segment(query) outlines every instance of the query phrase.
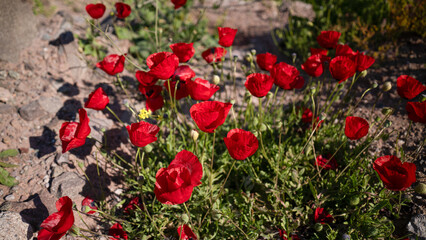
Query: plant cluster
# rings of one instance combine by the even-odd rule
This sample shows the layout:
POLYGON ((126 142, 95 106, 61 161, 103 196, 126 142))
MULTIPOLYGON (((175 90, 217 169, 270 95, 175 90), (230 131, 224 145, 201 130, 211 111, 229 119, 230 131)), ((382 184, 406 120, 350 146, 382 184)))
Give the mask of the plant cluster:
MULTIPOLYGON (((83 210, 73 209, 71 199, 63 196, 56 204, 58 211, 47 218, 42 224, 38 239, 59 239, 69 232, 88 239, 105 234, 73 226, 74 220, 73 211, 97 216, 111 226, 107 234, 109 239, 374 239, 393 237, 394 226, 392 219, 399 216, 401 208, 410 200, 401 196, 416 180, 416 166, 412 163, 422 151, 425 141, 413 152, 393 155, 373 156, 368 149, 378 140, 399 129, 392 129, 389 118, 395 110, 387 107, 380 119, 373 110, 368 117, 357 112, 357 106, 368 92, 378 87, 376 83, 359 97, 352 96, 352 89, 358 80, 367 77, 367 70, 374 62, 374 58, 353 50, 347 45, 338 44, 342 33, 335 31, 324 31, 316 38, 321 49, 311 49, 311 56, 299 68, 311 77, 306 81, 297 67, 285 62, 277 62, 277 57, 269 53, 256 54, 253 50, 247 57, 249 65, 244 67, 246 93, 243 101, 237 103, 236 75, 238 58, 232 56, 232 45, 238 29, 218 27, 219 46, 209 48, 200 54, 214 72, 213 82, 197 77, 191 67, 191 60, 196 53, 192 41, 170 43, 168 52, 162 44, 146 58, 147 70, 133 62, 125 53, 109 54, 95 66, 114 77, 124 93, 132 100, 120 76, 126 64, 132 64, 136 68, 135 77, 140 83, 139 91, 145 97, 146 109, 134 109, 131 102, 125 105, 133 115, 133 124, 127 125, 108 107, 109 98, 102 88, 95 89, 88 97, 85 108, 111 112, 128 132, 136 156, 129 163, 118 154, 107 150, 107 141, 99 142, 99 151, 111 164, 120 169, 127 182, 126 199, 118 204, 105 201, 94 202, 95 196, 86 196, 82 203, 83 210), (286 93, 302 97, 289 102, 286 93), (227 70, 230 76, 228 81, 223 77, 227 70), (189 113, 183 109, 189 106, 189 113)), ((402 98, 409 99, 406 108, 411 127, 413 123, 426 124, 426 101, 415 100, 426 87, 410 76, 402 75, 397 80, 397 91, 402 98)), ((63 152, 82 146, 90 135, 89 119, 83 107, 79 112, 80 122, 63 122, 60 131, 63 152)), ((116 3, 117 17, 132 17, 130 5, 116 3)), ((106 10, 103 6, 88 5, 87 12, 94 19, 106 10)), ((177 9, 185 5, 185 1, 171 0, 177 9)), ((385 83, 380 91, 390 91, 393 84, 385 83)), ((155 1, 156 13, 160 7, 159 1, 155 1)))

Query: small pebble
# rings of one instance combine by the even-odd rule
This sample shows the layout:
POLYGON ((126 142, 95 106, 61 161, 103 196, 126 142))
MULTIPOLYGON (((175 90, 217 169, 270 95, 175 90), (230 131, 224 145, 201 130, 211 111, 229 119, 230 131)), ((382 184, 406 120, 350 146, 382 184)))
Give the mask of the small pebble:
POLYGON ((16 197, 12 194, 8 195, 5 197, 6 202, 7 201, 13 201, 15 198, 16 197))
POLYGON ((15 72, 16 71, 9 70, 8 73, 11 78, 18 80, 20 76, 19 73, 15 72))

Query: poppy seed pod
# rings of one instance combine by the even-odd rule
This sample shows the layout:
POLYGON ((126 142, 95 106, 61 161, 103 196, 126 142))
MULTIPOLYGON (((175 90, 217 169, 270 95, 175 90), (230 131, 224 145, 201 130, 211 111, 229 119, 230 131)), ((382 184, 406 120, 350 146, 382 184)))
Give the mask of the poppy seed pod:
POLYGON ((420 183, 413 189, 417 192, 416 193, 424 195, 426 195, 426 184, 422 183, 420 183))
POLYGON ((390 89, 391 91, 392 86, 390 82, 385 82, 382 86, 382 90, 385 92, 389 91, 390 89))

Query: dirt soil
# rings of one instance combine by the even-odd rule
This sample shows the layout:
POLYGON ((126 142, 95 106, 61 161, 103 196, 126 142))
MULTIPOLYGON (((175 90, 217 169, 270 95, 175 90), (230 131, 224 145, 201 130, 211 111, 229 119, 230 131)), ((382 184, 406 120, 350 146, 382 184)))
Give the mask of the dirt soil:
MULTIPOLYGON (((103 86, 110 98, 110 106, 127 125, 135 121, 130 112, 126 110, 123 103, 130 100, 138 110, 145 106, 141 99, 133 73, 124 71, 123 77, 128 83, 130 88, 135 87, 130 92, 134 99, 127 99, 121 90, 114 85, 114 79, 94 67, 95 62, 81 54, 74 35, 83 35, 87 27, 84 9, 85 3, 53 0, 49 3, 56 7, 56 12, 50 17, 38 15, 38 34, 31 46, 23 50, 18 63, 2 63, 0 67, 0 87, 7 90, 11 97, 0 99, 0 151, 7 149, 19 149, 20 155, 0 160, 9 163, 16 164, 17 168, 8 168, 9 173, 18 180, 19 184, 11 188, 0 185, 0 209, 21 212, 33 208, 34 225, 40 224, 43 219, 53 212, 56 199, 64 195, 69 195, 79 209, 84 196, 89 196, 97 200, 105 198, 111 206, 128 197, 122 194, 124 190, 123 178, 119 170, 106 161, 97 150, 100 145, 94 140, 88 139, 84 147, 62 154, 61 142, 59 138, 59 130, 63 122, 78 120, 77 110, 82 107, 89 93, 99 86, 103 86), (70 188, 64 192, 65 185, 70 188)), ((381 116, 384 107, 396 108, 396 113, 388 119, 392 122, 392 128, 397 129, 386 142, 381 139, 373 149, 374 155, 395 154, 395 146, 403 147, 407 153, 411 153, 424 141, 425 125, 416 123, 408 130, 409 122, 405 110, 405 99, 401 102, 396 90, 396 80, 399 75, 407 74, 425 83, 426 44, 424 39, 410 37, 399 42, 398 51, 391 48, 384 59, 379 59, 368 72, 368 76, 357 83, 354 95, 358 96, 375 81, 380 85, 387 81, 391 82, 393 88, 381 96, 377 103, 374 115, 381 116), (396 140, 399 132, 401 136, 396 140)), ((215 26, 222 23, 239 29, 234 49, 242 64, 245 53, 254 48, 260 53, 268 51, 279 55, 279 50, 274 46, 269 32, 275 27, 283 27, 287 20, 287 11, 276 7, 276 1, 267 1, 251 3, 244 1, 225 1, 219 9, 208 8, 206 14, 210 21, 211 32, 215 34, 215 26)), ((130 160, 136 153, 129 143, 126 129, 110 114, 106 111, 87 110, 92 131, 91 136, 100 141, 107 137, 109 151, 116 152, 130 160)), ((411 215, 425 214, 425 197, 417 194, 410 190, 406 195, 414 201, 406 213, 406 221, 399 226, 402 235, 405 231, 405 225, 411 215)), ((368 117, 380 90, 376 88, 368 94, 355 111, 353 115, 368 117)), ((417 165, 417 181, 425 183, 426 153, 423 149, 416 159, 408 159, 417 165)), ((84 220, 94 229, 106 233, 109 227, 83 216, 84 220)), ((238 75, 240 99, 244 95, 243 74, 238 75)), ((126 41, 115 41, 121 49, 127 49, 130 44, 126 41)), ((83 226, 82 222, 76 216, 76 225, 83 226)), ((203 70, 197 70, 197 75, 204 75, 203 70)), ((295 97, 288 93, 287 99, 295 97)), ((279 59, 287 59, 281 54, 279 59)))

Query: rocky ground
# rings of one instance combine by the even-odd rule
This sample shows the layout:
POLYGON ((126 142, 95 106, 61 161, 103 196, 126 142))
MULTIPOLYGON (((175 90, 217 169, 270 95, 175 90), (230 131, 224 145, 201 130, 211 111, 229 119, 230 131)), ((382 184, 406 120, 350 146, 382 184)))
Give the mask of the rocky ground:
MULTIPOLYGON (((58 198, 65 195, 69 196, 80 209, 83 197, 89 196, 99 201, 105 195, 109 204, 114 204, 127 197, 122 195, 124 187, 120 171, 114 167, 99 154, 96 141, 88 139, 84 147, 62 154, 59 130, 62 122, 76 120, 77 110, 83 106, 85 98, 98 86, 103 86, 110 97, 110 107, 129 125, 133 120, 130 112, 126 111, 123 101, 132 101, 138 109, 144 106, 142 101, 126 99, 125 95, 115 86, 112 79, 94 67, 93 61, 87 61, 85 56, 80 53, 74 34, 84 34, 87 27, 83 2, 74 3, 52 0, 49 5, 56 7, 56 11, 49 17, 39 15, 32 17, 29 21, 37 23, 32 42, 18 42, 17 50, 21 50, 19 56, 5 55, 12 57, 0 65, 0 151, 8 149, 18 149, 19 155, 1 159, 0 161, 18 165, 6 170, 20 183, 10 188, 0 184, 0 239, 32 239, 40 224, 48 215, 56 211, 55 202, 58 198)), ((410 133, 405 131, 409 125, 405 112, 405 105, 399 104, 395 86, 397 77, 402 74, 407 74, 415 77, 421 81, 425 79, 425 42, 421 39, 411 39, 401 41, 399 54, 390 51, 389 57, 378 62, 359 86, 359 92, 374 81, 381 83, 388 80, 394 85, 393 89, 382 96, 375 111, 379 116, 381 110, 387 106, 395 107, 398 111, 390 119, 395 127, 402 130, 402 135, 396 144, 403 146, 412 151, 424 140, 425 130, 424 125, 414 123, 410 133)), ((298 8, 289 6, 278 8, 275 1, 266 1, 251 3, 244 1, 224 1, 220 9, 208 8, 206 15, 209 18, 213 31, 219 17, 228 25, 240 29, 236 40, 235 53, 242 60, 246 52, 253 48, 260 52, 272 52, 279 54, 271 39, 269 32, 273 27, 283 27, 287 20, 288 11, 305 12, 298 8), (247 21, 241 21, 242 13, 247 21)), ((130 157, 135 153, 128 143, 127 132, 107 111, 88 110, 92 138, 101 141, 104 136, 108 139, 109 150, 130 157)), ((403 233, 410 216, 414 216, 410 224, 415 231, 425 223, 425 196, 409 193, 414 202, 407 212, 407 217, 401 227, 403 233)), ((379 92, 375 90, 368 94, 357 111, 361 115, 368 114, 379 92)), ((425 183, 425 150, 414 160, 418 167, 418 180, 425 183)), ((375 150, 377 155, 386 153, 391 154, 395 146, 389 142, 379 142, 375 150)), ((109 227, 83 216, 88 225, 105 233, 109 227)), ((124 72, 125 80, 136 89, 136 82, 133 73, 124 72)), ((116 41, 120 48, 126 49, 130 43, 123 41, 116 41)), ((76 224, 82 226, 80 218, 76 215, 76 224)), ((137 89, 130 93, 138 97, 137 89)), ((204 75, 203 70, 197 70, 197 74, 204 75)), ((397 139, 394 132, 390 139, 397 139)), ((243 82, 241 74, 238 81, 243 82)), ((7 31, 14 31, 13 26, 7 31)), ((294 97, 289 94, 288 99, 294 97)))

